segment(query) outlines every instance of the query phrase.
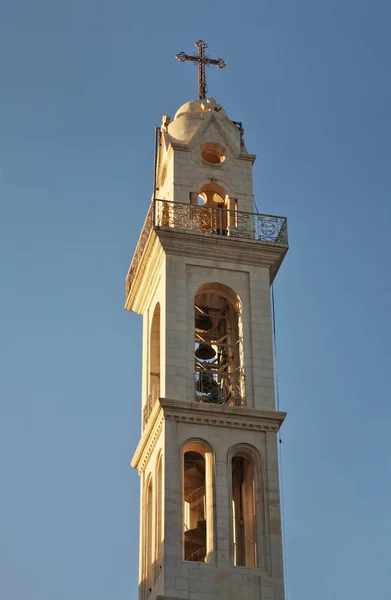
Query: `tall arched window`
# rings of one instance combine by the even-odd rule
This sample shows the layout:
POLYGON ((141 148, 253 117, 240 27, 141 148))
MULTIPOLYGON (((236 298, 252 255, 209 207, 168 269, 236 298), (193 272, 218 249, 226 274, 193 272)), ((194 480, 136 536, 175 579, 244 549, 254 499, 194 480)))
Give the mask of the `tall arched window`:
POLYGON ((195 401, 239 406, 244 405, 245 392, 244 387, 243 354, 243 348, 241 332, 241 303, 237 295, 229 287, 217 283, 204 285, 196 293, 194 306, 195 316, 194 326, 195 374, 195 401))
POLYGON ((214 508, 212 451, 209 446, 203 442, 194 441, 186 444, 183 451, 183 469, 182 474, 183 490, 183 537, 184 557, 185 561, 200 562, 213 562, 214 540, 214 508))
POLYGON ((160 394, 160 304, 157 302, 153 315, 150 336, 150 358, 149 389, 149 396, 151 400, 151 404, 153 405, 160 394))
POLYGON ((266 487, 265 475, 261 456, 256 448, 248 444, 238 444, 231 448, 228 454, 228 459, 231 476, 231 492, 230 496, 231 510, 231 545, 233 561, 235 566, 259 567, 265 570, 269 569, 270 543, 270 537, 268 533, 268 507, 265 493, 266 487))
POLYGON ((160 454, 157 467, 156 476, 156 546, 155 550, 156 560, 155 579, 157 579, 162 568, 163 550, 163 538, 162 534, 163 530, 163 491, 162 468, 162 455, 160 454))
POLYGON ((256 549, 256 512, 255 489, 254 464, 247 456, 237 455, 232 458, 231 466, 232 472, 232 530, 233 558, 235 566, 240 566, 255 567, 257 564, 256 549))
POLYGON ((145 500, 145 543, 145 558, 144 569, 145 591, 144 597, 147 598, 152 587, 153 583, 153 578, 152 574, 153 566, 153 486, 152 477, 149 477, 146 487, 145 500))

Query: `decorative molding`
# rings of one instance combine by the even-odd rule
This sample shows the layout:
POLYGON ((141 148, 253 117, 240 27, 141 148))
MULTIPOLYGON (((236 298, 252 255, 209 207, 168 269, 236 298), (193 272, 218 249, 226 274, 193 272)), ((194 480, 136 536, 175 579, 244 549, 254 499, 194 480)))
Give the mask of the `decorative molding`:
POLYGON ((256 159, 256 155, 254 154, 249 153, 245 153, 241 152, 237 157, 237 158, 249 161, 253 163, 254 163, 256 159))
MULTIPOLYGON (((163 204, 168 206, 175 207, 175 203, 159 199, 155 199, 150 207, 145 224, 134 254, 127 278, 129 290, 125 305, 125 309, 140 313, 144 311, 151 286, 164 260, 166 254, 197 258, 204 258, 219 257, 219 263, 225 261, 234 263, 265 267, 269 269, 270 282, 272 283, 288 249, 288 243, 277 243, 283 228, 286 234, 286 219, 282 217, 266 215, 254 215, 250 213, 238 213, 242 222, 237 229, 241 237, 236 236, 234 227, 229 235, 225 236, 210 232, 195 231, 190 228, 183 229, 169 226, 160 227, 150 223, 155 222, 155 212, 163 204), (259 218, 260 228, 256 228, 257 236, 249 225, 254 217, 259 218), (273 233, 270 235, 270 227, 271 223, 273 233), (132 277, 129 284, 128 277, 132 277)), ((177 207, 180 217, 179 224, 192 208, 190 204, 177 203, 177 207)), ((285 238, 280 239, 287 242, 285 238)))
POLYGON ((182 423, 190 423, 198 425, 203 425, 232 428, 245 430, 277 433, 281 425, 285 418, 286 413, 275 411, 264 411, 239 407, 201 403, 193 403, 170 400, 161 398, 159 401, 163 411, 164 419, 170 421, 182 423))
POLYGON ((186 422, 199 425, 203 425, 224 427, 249 430, 263 432, 273 432, 277 433, 279 429, 279 425, 267 425, 264 423, 260 423, 256 424, 237 419, 225 419, 211 418, 204 416, 179 415, 177 414, 165 413, 165 420, 169 420, 182 423, 186 422))
POLYGON ((163 427, 164 419, 160 404, 160 399, 158 399, 155 404, 135 452, 130 465, 140 473, 144 471, 155 448, 163 427))
POLYGON ((271 284, 288 250, 288 245, 277 244, 248 239, 243 240, 228 236, 222 236, 215 234, 187 231, 152 228, 140 262, 138 266, 136 275, 126 300, 125 309, 142 314, 145 308, 148 297, 149 291, 160 269, 166 254, 178 255, 194 258, 200 258, 215 260, 217 255, 220 264, 227 262, 269 268, 270 282, 271 284))
POLYGON ((154 229, 166 254, 180 255, 195 258, 203 258, 216 260, 217 255, 219 263, 228 262, 247 265, 267 267, 270 273, 270 282, 272 282, 288 250, 288 245, 276 245, 271 242, 264 242, 249 239, 243 240, 228 236, 222 236, 215 234, 186 231, 162 229, 154 229))
MULTIPOLYGON (((257 155, 252 154, 248 154, 242 151, 242 148, 238 151, 232 138, 227 132, 226 128, 233 126, 236 135, 236 127, 226 114, 218 116, 214 111, 204 112, 204 119, 192 137, 187 143, 190 148, 198 143, 212 123, 214 123, 219 133, 234 156, 238 159, 250 160, 254 164, 257 155)), ((238 141, 240 145, 240 139, 238 141)))
POLYGON ((192 403, 172 400, 160 397, 156 402, 145 428, 131 462, 132 467, 138 469, 139 473, 144 471, 155 448, 163 427, 164 421, 221 427, 251 431, 277 433, 286 416, 286 412, 258 410, 240 407, 202 403, 192 403))
POLYGON ((155 230, 152 228, 150 233, 139 264, 131 287, 125 303, 125 309, 140 314, 144 312, 151 295, 151 290, 154 286, 165 257, 165 253, 160 242, 155 230))
POLYGON ((172 137, 169 143, 172 149, 178 151, 190 152, 190 149, 188 144, 182 143, 177 140, 174 142, 172 141, 172 137))

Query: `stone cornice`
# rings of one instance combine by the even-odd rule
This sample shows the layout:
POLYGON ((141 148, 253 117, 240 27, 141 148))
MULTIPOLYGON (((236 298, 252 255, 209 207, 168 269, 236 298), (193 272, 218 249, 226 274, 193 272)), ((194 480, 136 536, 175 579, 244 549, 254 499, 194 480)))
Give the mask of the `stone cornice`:
POLYGON ((232 236, 222 236, 217 234, 205 233, 166 228, 152 228, 145 247, 133 282, 125 304, 125 309, 141 314, 144 312, 149 295, 150 290, 154 283, 166 254, 180 255, 195 258, 211 259, 218 256, 221 263, 228 262, 239 264, 265 267, 269 269, 271 284, 274 279, 288 249, 288 245, 278 244, 250 239, 236 238, 232 236))
POLYGON ((192 403, 160 398, 155 404, 132 459, 131 466, 140 472, 144 471, 162 430, 164 421, 194 424, 261 432, 270 432, 277 433, 286 416, 286 412, 260 410, 240 407, 202 403, 192 403))
POLYGON ((245 160, 254 163, 256 159, 256 155, 255 154, 247 153, 241 153, 236 157, 239 159, 245 160))
POLYGON ((162 410, 160 405, 160 401, 157 401, 152 411, 137 447, 131 462, 131 466, 141 472, 144 470, 155 447, 163 426, 164 419, 162 410))
POLYGON ((170 143, 172 149, 178 151, 182 151, 189 152, 190 150, 189 146, 186 144, 176 141, 175 142, 171 140, 170 143))
POLYGON ((163 262, 165 254, 154 229, 152 229, 145 247, 139 264, 137 268, 137 272, 125 303, 125 309, 140 314, 144 312, 148 299, 150 299, 150 292, 159 273, 160 268, 163 262))
POLYGON ((285 418, 286 413, 277 411, 269 411, 240 407, 193 402, 193 403, 160 398, 160 402, 165 420, 198 424, 203 424, 211 426, 224 427, 257 431, 277 432, 285 418))
POLYGON ((270 274, 270 282, 272 282, 288 250, 288 245, 277 244, 250 239, 243 239, 232 236, 223 236, 216 234, 168 229, 154 229, 165 252, 169 254, 181 255, 190 257, 210 259, 218 256, 220 262, 230 262, 255 266, 261 266, 269 268, 270 274))

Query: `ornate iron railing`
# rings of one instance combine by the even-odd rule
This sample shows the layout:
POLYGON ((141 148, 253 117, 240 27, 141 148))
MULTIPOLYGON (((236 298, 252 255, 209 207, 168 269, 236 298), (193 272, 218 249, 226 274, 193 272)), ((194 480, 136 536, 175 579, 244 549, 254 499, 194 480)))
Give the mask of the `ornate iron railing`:
POLYGON ((288 241, 287 234, 287 221, 286 217, 244 212, 213 207, 200 206, 155 199, 155 227, 162 227, 204 233, 211 233, 239 238, 251 239, 259 241, 286 245, 288 241))
POLYGON ((159 229, 189 231, 227 236, 238 239, 247 239, 275 245, 288 245, 287 221, 286 217, 249 213, 233 210, 222 209, 217 207, 207 207, 164 200, 154 199, 151 204, 132 261, 126 280, 126 295, 129 293, 152 227, 159 229))
POLYGON ((136 273, 142 256, 152 227, 153 223, 154 201, 152 201, 149 208, 143 227, 139 240, 134 253, 126 279, 126 296, 128 296, 134 277, 136 273))
POLYGON ((197 365, 194 375, 195 383, 195 400, 198 402, 203 402, 215 404, 224 404, 234 406, 245 406, 245 379, 242 369, 237 369, 231 372, 227 370, 221 371, 210 369, 202 369, 197 365))

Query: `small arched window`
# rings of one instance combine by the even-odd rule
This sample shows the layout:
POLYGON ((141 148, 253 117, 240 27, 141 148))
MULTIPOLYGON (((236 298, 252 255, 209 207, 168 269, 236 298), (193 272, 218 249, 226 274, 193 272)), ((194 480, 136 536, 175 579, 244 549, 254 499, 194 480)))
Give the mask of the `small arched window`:
POLYGON ((233 228, 237 227, 237 200, 230 198, 225 189, 219 185, 214 183, 203 185, 199 191, 190 193, 190 202, 194 207, 191 211, 191 220, 193 224, 198 224, 199 230, 203 232, 214 233, 222 235, 229 235, 229 231, 233 228))
POLYGON ((182 473, 183 489, 183 544, 184 560, 194 562, 213 562, 214 518, 214 504, 212 479, 213 475, 212 460, 212 453, 210 447, 204 443, 195 441, 187 443, 183 451, 183 469, 182 473))
POLYGON ((195 309, 194 334, 195 368, 195 391, 196 401, 240 406, 244 404, 243 348, 241 330, 241 303, 236 294, 229 288, 220 284, 208 284, 199 289, 195 296, 194 311, 195 309))
POLYGON ((212 165, 218 165, 222 163, 226 160, 226 156, 227 154, 225 149, 222 145, 217 143, 209 142, 210 143, 205 143, 201 145, 200 149, 200 153, 203 160, 208 163, 212 165))

